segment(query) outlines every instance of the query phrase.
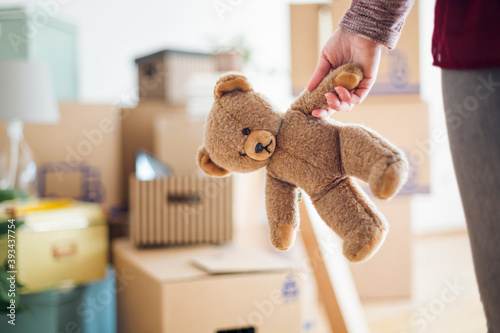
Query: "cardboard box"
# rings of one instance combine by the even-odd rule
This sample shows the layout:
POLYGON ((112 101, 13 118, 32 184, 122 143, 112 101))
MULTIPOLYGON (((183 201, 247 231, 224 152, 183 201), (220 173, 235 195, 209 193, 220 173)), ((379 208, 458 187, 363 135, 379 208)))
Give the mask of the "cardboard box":
POLYGON ((141 101, 150 100, 161 101, 173 105, 181 105, 186 103, 186 85, 191 75, 200 73, 211 72, 216 70, 215 62, 211 54, 188 52, 173 50, 165 50, 136 59, 135 61, 138 67, 139 96, 141 101))
POLYGON ((290 4, 290 11, 291 55, 291 65, 292 89, 293 95, 299 95, 305 88, 316 67, 319 57, 320 46, 318 41, 319 31, 319 14, 321 6, 325 6, 325 4, 290 4))
POLYGON ((131 176, 130 183, 130 236, 135 245, 156 245, 202 243, 223 243, 232 239, 233 222, 232 217, 232 186, 231 177, 219 178, 192 176, 175 176, 147 181, 140 181, 135 176, 131 176))
MULTIPOLYGON (((433 143, 429 135, 429 124, 428 105, 420 100, 419 95, 393 95, 391 96, 368 96, 364 102, 358 105, 350 112, 336 112, 331 118, 346 123, 357 123, 362 124, 374 130, 400 148, 405 152, 410 164, 410 172, 409 179, 397 195, 405 195, 430 192, 430 156, 433 151, 433 143)), ((368 186, 363 186, 364 190, 368 190, 368 186)))
POLYGON ((14 333, 39 332, 50 333, 73 332, 98 333, 116 332, 116 300, 114 296, 117 289, 123 284, 115 285, 115 274, 113 269, 108 268, 106 278, 95 283, 91 283, 73 288, 53 289, 38 293, 24 294, 20 296, 21 303, 27 306, 22 310, 17 310, 16 315, 15 326, 8 323, 9 318, 0 321, 0 331, 14 333))
MULTIPOLYGON (((291 48, 292 85, 293 95, 298 95, 306 87, 318 61, 320 52, 326 40, 325 36, 330 36, 338 27, 338 23, 351 4, 351 0, 334 0, 331 4, 331 24, 325 24, 322 20, 321 10, 325 8, 326 4, 290 4, 291 48)), ((391 50, 383 50, 376 82, 372 89, 370 94, 404 94, 420 92, 419 65, 419 26, 418 1, 416 1, 406 20, 401 36, 395 49, 391 50)))
POLYGON ((160 249, 137 250, 127 240, 117 240, 113 245, 117 272, 125 273, 128 277, 127 284, 117 295, 118 325, 118 332, 146 332, 225 333, 241 331, 246 332, 272 333, 279 332, 301 332, 300 309, 300 292, 299 279, 289 262, 269 253, 239 245, 211 246, 189 246, 160 249))
POLYGON ((135 173, 135 161, 137 152, 142 148, 152 153, 155 153, 155 125, 156 117, 163 114, 167 114, 176 115, 185 113, 185 106, 180 106, 176 107, 167 105, 166 103, 146 101, 148 102, 141 102, 136 108, 125 108, 121 109, 121 123, 122 129, 121 133, 122 151, 122 160, 123 172, 121 180, 124 187, 124 195, 128 199, 129 179, 130 175, 135 173))
POLYGON ((185 115, 175 115, 162 113, 156 116, 154 123, 154 153, 160 161, 168 165, 176 176, 199 174, 197 175, 203 175, 197 164, 197 153, 199 148, 203 143, 205 120, 192 118, 185 115))
POLYGON ((413 238, 411 231, 411 196, 398 196, 389 201, 375 200, 376 205, 386 218, 390 225, 389 232, 384 243, 377 253, 370 260, 360 263, 350 264, 352 275, 360 297, 364 299, 377 298, 400 297, 410 297, 412 292, 412 260, 413 238))
MULTIPOLYGON (((121 116, 119 110, 112 105, 102 104, 83 104, 63 103, 59 105, 61 119, 58 124, 25 124, 24 135, 26 141, 32 150, 38 167, 38 192, 40 196, 61 197, 70 197, 83 201, 100 203, 108 215, 113 216, 119 215, 123 209, 125 199, 122 174, 121 139, 121 116)), ((0 138, 5 136, 5 125, 0 123, 0 138)))
MULTIPOLYGON (((8 323, 9 317, 5 316, 0 322, 0 331, 14 333, 36 332, 53 333, 82 330, 84 322, 84 317, 79 314, 84 296, 85 287, 79 285, 79 287, 63 290, 53 290, 37 293, 21 295, 20 302, 25 305, 25 309, 19 310, 15 313, 15 326, 8 323)), ((84 309, 89 312, 95 310, 84 309)))
MULTIPOLYGON (((30 293, 52 288, 70 285, 76 285, 103 278, 106 272, 108 249, 108 236, 105 216, 99 206, 93 203, 78 202, 63 208, 31 211, 22 216, 15 218, 25 223, 16 230, 16 261, 17 279, 23 286, 23 293, 30 293)), ((7 252, 4 243, 0 252, 4 256, 7 252)))

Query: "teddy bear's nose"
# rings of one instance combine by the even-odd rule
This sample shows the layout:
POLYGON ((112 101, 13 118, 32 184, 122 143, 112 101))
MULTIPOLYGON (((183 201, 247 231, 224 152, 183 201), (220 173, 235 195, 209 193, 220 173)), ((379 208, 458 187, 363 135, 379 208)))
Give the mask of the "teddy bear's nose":
POLYGON ((269 158, 274 152, 276 145, 276 140, 273 134, 268 131, 264 130, 256 130, 251 132, 245 142, 244 147, 245 153, 251 158, 257 160, 265 160, 269 158))

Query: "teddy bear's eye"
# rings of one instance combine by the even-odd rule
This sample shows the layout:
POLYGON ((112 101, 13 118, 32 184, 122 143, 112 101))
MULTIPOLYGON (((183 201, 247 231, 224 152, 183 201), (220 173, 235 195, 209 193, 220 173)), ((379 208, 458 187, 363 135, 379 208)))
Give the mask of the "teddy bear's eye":
POLYGON ((250 132, 251 132, 249 128, 245 128, 246 129, 243 129, 242 133, 244 134, 242 135, 246 135, 245 136, 250 134, 250 132))
POLYGON ((246 153, 240 151, 240 153, 239 151, 240 156, 246 156, 246 153))

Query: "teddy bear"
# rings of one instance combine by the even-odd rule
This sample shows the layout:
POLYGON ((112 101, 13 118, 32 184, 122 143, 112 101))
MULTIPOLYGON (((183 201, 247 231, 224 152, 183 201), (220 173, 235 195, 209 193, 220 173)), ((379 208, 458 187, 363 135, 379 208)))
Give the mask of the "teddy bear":
POLYGON ((299 226, 298 203, 297 195, 300 189, 307 193, 322 220, 343 240, 343 254, 350 262, 359 262, 370 258, 382 244, 388 231, 388 222, 352 177, 368 182, 372 196, 382 199, 388 199, 395 195, 406 180, 408 173, 408 163, 402 151, 375 132, 361 125, 343 123, 329 119, 320 119, 311 115, 312 111, 319 108, 328 108, 325 93, 335 92, 335 86, 341 86, 352 92, 364 76, 361 67, 355 64, 346 64, 330 72, 313 91, 304 90, 285 113, 280 112, 262 95, 254 91, 245 76, 235 73, 224 74, 217 82, 214 91, 214 102, 205 124, 204 143, 199 149, 197 159, 199 167, 209 176, 224 177, 233 172, 251 172, 266 166, 265 202, 272 244, 279 250, 287 250, 293 245, 299 226))

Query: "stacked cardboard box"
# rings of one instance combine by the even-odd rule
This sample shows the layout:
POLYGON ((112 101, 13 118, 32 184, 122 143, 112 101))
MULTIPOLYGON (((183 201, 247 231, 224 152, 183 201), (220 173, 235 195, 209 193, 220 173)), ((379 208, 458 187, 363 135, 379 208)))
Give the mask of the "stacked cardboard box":
POLYGON ((203 245, 176 247, 165 249, 136 249, 126 240, 117 240, 113 245, 117 272, 126 272, 128 279, 126 287, 117 295, 118 325, 118 332, 219 332, 223 333, 240 332, 301 332, 300 311, 300 280, 293 264, 280 257, 255 248, 236 244, 223 246, 203 245))
MULTIPOLYGON (((405 151, 410 163, 410 177, 398 196, 387 202, 377 200, 376 203, 391 225, 389 234, 384 244, 377 254, 367 262, 352 265, 353 277, 362 298, 385 297, 403 297, 411 295, 411 281, 412 241, 411 226, 412 194, 430 193, 428 107, 419 97, 419 27, 418 2, 416 2, 406 21, 402 34, 397 46, 394 50, 383 50, 377 81, 367 99, 348 113, 337 112, 333 116, 335 120, 363 124, 375 130, 405 151)), ((300 93, 306 86, 315 68, 322 47, 328 38, 338 26, 338 22, 352 2, 348 0, 335 0, 329 4, 312 4, 290 5, 291 27, 292 85, 294 94, 300 93), (331 24, 325 24, 324 6, 330 7, 331 24)))

